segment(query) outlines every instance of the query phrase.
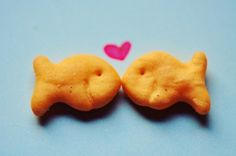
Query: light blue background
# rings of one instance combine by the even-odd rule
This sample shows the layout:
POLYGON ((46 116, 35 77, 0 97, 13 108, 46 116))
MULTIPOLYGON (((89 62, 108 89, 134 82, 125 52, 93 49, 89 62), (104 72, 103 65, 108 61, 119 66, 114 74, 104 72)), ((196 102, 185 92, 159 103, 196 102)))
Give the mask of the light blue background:
POLYGON ((236 38, 236 0, 198 0, 194 1, 180 0, 121 0, 117 1, 105 0, 96 1, 92 0, 46 0, 42 1, 20 0, 0 0, 0 156, 39 156, 60 155, 80 156, 133 155, 137 156, 150 155, 215 155, 224 155, 231 156, 236 154, 236 38), (135 106, 127 99, 121 91, 119 95, 108 107, 88 114, 79 112, 62 105, 55 106, 49 114, 39 121, 32 113, 30 107, 30 100, 34 83, 34 76, 32 66, 32 61, 37 55, 42 54, 57 62, 70 55, 82 52, 93 53, 112 63, 121 76, 132 61, 139 56, 151 50, 166 50, 179 59, 185 61, 190 60, 195 50, 204 50, 208 58, 207 82, 212 102, 212 109, 207 117, 198 116, 188 105, 177 105, 165 111, 155 111, 135 106), (127 39, 133 43, 132 51, 124 62, 109 59, 103 52, 103 46, 107 43, 121 43, 127 39))

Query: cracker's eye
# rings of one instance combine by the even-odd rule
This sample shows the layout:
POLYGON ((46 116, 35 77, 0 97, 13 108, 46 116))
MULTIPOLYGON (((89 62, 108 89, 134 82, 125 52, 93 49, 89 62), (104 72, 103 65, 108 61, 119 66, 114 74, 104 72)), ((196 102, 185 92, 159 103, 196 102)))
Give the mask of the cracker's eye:
POLYGON ((102 77, 102 70, 99 69, 95 71, 95 74, 100 77, 101 75, 102 77))
POLYGON ((145 68, 140 68, 139 71, 140 75, 144 75, 145 73, 145 68))

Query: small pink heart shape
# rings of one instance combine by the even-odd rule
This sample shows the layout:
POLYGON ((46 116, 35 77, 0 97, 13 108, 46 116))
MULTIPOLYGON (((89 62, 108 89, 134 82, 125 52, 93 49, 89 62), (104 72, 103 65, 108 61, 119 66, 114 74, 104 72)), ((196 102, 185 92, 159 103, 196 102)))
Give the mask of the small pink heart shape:
POLYGON ((105 45, 104 50, 105 53, 110 57, 114 59, 120 60, 124 60, 128 54, 130 50, 131 47, 131 43, 127 41, 128 42, 124 42, 120 47, 116 45, 112 44, 109 44, 105 45))

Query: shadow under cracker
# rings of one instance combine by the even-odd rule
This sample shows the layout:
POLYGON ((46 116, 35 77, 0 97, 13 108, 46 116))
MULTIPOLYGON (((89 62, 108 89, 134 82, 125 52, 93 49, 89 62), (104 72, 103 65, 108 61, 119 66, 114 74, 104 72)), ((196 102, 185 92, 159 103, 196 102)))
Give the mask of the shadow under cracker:
POLYGON ((186 103, 182 102, 177 103, 170 107, 164 110, 157 110, 146 107, 140 106, 134 103, 121 91, 119 91, 117 95, 115 97, 110 103, 103 107, 102 108, 93 110, 88 112, 78 111, 63 103, 57 103, 53 105, 47 113, 43 116, 38 118, 38 121, 39 125, 44 126, 48 125, 49 122, 56 118, 60 116, 66 116, 85 122, 93 121, 99 119, 109 116, 115 109, 118 105, 119 101, 124 98, 132 107, 135 110, 143 117, 150 121, 155 122, 166 122, 178 116, 186 116, 191 117, 197 120, 202 127, 209 128, 210 124, 209 119, 209 115, 200 115, 194 111, 192 107, 186 103))
POLYGON ((83 111, 79 111, 69 106, 64 103, 56 103, 52 106, 48 112, 41 117, 38 118, 38 121, 39 125, 44 126, 45 126, 51 121, 55 118, 59 117, 60 116, 66 116, 85 122, 93 121, 95 120, 109 116, 115 109, 117 106, 120 96, 119 97, 120 92, 118 92, 114 99, 108 104, 105 106, 101 108, 93 110, 87 112, 83 111))
POLYGON ((174 117, 181 116, 188 116, 193 118, 197 120, 202 127, 209 128, 210 124, 209 119, 209 115, 200 115, 194 111, 192 107, 189 105, 183 102, 179 102, 168 108, 163 110, 156 110, 148 107, 140 106, 131 101, 126 95, 125 97, 126 99, 131 106, 140 114, 145 118, 150 121, 157 122, 165 122, 174 118, 174 117))

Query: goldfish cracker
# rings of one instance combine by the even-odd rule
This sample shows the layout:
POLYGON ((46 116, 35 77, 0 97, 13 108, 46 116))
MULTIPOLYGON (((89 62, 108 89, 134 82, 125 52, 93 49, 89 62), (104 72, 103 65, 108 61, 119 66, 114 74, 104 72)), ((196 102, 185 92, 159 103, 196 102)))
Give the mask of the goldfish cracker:
POLYGON ((205 83, 205 76, 207 64, 207 60, 205 54, 202 52, 196 52, 193 57, 192 60, 186 63, 182 63, 172 56, 165 52, 161 51, 155 51, 144 55, 132 63, 125 73, 122 79, 122 86, 125 92, 132 101, 139 105, 144 106, 150 107, 155 109, 160 110, 167 108, 176 103, 182 101, 190 104, 194 109, 197 113, 204 115, 208 113, 210 109, 210 99, 205 83))
POLYGON ((40 56, 36 58, 33 63, 36 79, 33 95, 31 100, 31 104, 32 110, 36 116, 42 116, 53 104, 57 102, 61 102, 65 103, 74 108, 81 111, 90 111, 90 110, 102 107, 111 101, 117 93, 119 89, 121 84, 120 79, 117 73, 112 66, 97 56, 84 54, 80 54, 68 58, 58 64, 54 64, 50 62, 48 58, 44 56, 40 56))

